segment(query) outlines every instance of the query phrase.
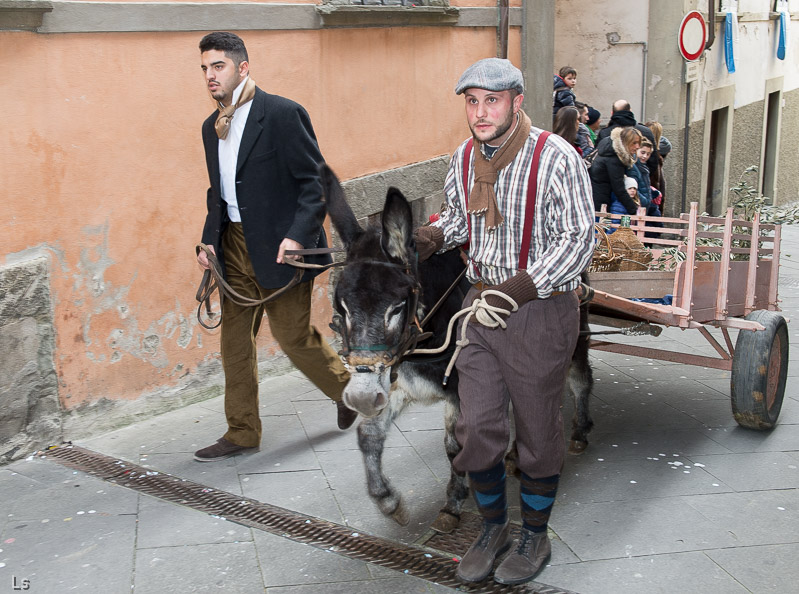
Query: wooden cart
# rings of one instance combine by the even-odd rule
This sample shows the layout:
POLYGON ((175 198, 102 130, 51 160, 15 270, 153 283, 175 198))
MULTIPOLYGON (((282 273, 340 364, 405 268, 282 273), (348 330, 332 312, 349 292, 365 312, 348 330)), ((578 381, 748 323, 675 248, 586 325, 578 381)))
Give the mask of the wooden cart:
MULTIPOLYGON (((590 307, 590 324, 619 328, 625 332, 658 335, 664 326, 698 330, 718 353, 718 358, 592 339, 591 348, 629 355, 727 370, 731 370, 731 402, 734 417, 740 426, 762 430, 774 427, 781 409, 787 376, 789 340, 786 321, 778 311, 778 279, 781 225, 761 224, 757 214, 752 221, 735 220, 730 208, 724 218, 699 216, 697 203, 692 203, 689 213, 676 218, 645 217, 643 209, 631 217, 631 227, 644 245, 651 248, 655 259, 645 270, 622 272, 590 272, 590 285, 595 291, 590 307), (678 248, 683 260, 671 270, 658 270, 659 259, 668 248, 678 248), (662 298, 671 295, 671 305, 635 301, 630 298, 662 298), (709 327, 720 328, 724 344, 710 333, 709 327), (734 347, 729 332, 730 328, 740 330, 734 347), (664 227, 652 227, 655 222, 662 222, 664 227), (710 254, 717 254, 715 261, 709 261, 710 254), (646 236, 647 232, 659 234, 653 238, 646 236)), ((618 227, 621 215, 596 213, 605 227, 618 227)))

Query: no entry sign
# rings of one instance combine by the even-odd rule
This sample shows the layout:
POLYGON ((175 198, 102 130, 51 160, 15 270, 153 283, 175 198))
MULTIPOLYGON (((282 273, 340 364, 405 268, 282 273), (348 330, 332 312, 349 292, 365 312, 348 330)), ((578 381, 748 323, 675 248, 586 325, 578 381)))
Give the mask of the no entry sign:
POLYGON ((691 11, 683 17, 679 30, 678 41, 679 51, 685 60, 690 61, 695 61, 701 56, 705 48, 707 37, 707 31, 705 21, 700 12, 696 11, 691 11))

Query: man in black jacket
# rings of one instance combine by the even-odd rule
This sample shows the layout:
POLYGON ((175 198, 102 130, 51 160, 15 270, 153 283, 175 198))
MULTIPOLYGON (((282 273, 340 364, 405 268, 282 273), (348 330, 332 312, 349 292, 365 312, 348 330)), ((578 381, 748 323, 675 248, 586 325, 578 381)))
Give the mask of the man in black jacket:
MULTIPOLYGON (((206 35, 200 43, 201 65, 208 90, 218 109, 203 123, 202 135, 210 184, 207 195, 207 216, 201 240, 218 256, 228 283, 242 295, 259 301, 287 284, 294 275, 294 269, 286 264, 286 251, 327 246, 322 224, 326 213, 317 171, 322 159, 309 116, 302 106, 288 99, 263 92, 250 77, 247 51, 242 40, 232 33, 218 32, 206 35)), ((264 312, 268 317, 271 332, 291 361, 323 392, 338 404, 338 425, 342 430, 350 426, 358 415, 341 404, 341 394, 350 377, 335 353, 309 321, 314 272, 306 272, 301 282, 276 299, 258 307, 244 307, 223 299, 221 330, 221 351, 225 380, 225 410, 229 430, 216 443, 194 453, 196 461, 217 461, 260 446, 261 424, 259 416, 256 338, 264 312)), ((200 251, 197 258, 202 269, 210 266, 205 253, 200 251)))
POLYGON ((615 101, 612 107, 612 114, 607 126, 599 131, 597 138, 597 145, 603 139, 609 136, 613 129, 619 127, 627 127, 632 126, 639 130, 644 137, 650 140, 654 147, 655 142, 653 133, 648 127, 637 122, 628 101, 622 99, 615 101))

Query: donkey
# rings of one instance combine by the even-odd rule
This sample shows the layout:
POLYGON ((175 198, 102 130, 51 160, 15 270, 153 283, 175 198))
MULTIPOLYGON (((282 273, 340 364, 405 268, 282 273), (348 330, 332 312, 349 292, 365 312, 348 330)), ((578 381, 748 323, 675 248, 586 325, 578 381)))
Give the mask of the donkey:
MULTIPOLYGON (((342 396, 344 403, 365 417, 358 427, 358 444, 364 458, 369 494, 382 512, 402 525, 408 525, 411 516, 401 496, 382 472, 382 453, 386 434, 392 423, 410 402, 429 404, 445 401, 445 450, 450 463, 461 449, 454 434, 459 412, 457 370, 453 371, 445 386, 441 382, 455 344, 441 355, 405 355, 420 339, 427 350, 444 345, 449 320, 461 309, 469 284, 465 279, 458 280, 465 267, 458 250, 452 250, 418 264, 413 239, 413 225, 410 204, 396 187, 388 189, 380 225, 362 229, 347 202, 339 181, 329 167, 322 165, 320 172, 328 213, 347 251, 346 262, 335 285, 333 328, 342 338, 341 354, 352 374, 342 396), (438 303, 438 307, 421 330, 417 324, 438 303)), ((588 358, 588 340, 581 338, 575 354, 580 358, 570 368, 569 383, 574 393, 575 415, 572 443, 576 438, 585 445, 592 424, 588 412, 588 398, 593 383, 588 358)), ((447 533, 457 528, 463 503, 468 493, 466 476, 451 468, 446 500, 431 528, 447 533)))

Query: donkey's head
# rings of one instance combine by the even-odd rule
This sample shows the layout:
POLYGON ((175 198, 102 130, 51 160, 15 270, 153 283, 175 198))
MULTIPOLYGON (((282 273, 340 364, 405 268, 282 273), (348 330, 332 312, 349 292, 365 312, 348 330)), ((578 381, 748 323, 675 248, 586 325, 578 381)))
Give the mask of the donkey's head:
POLYGON ((321 169, 321 178, 331 220, 347 250, 347 262, 340 275, 335 290, 333 327, 342 337, 342 356, 351 374, 351 379, 343 393, 343 400, 346 405, 366 417, 376 416, 388 403, 392 379, 392 369, 407 347, 412 335, 419 295, 410 205, 400 191, 394 188, 388 189, 380 227, 361 228, 346 200, 340 183, 332 171, 324 164, 321 169))

